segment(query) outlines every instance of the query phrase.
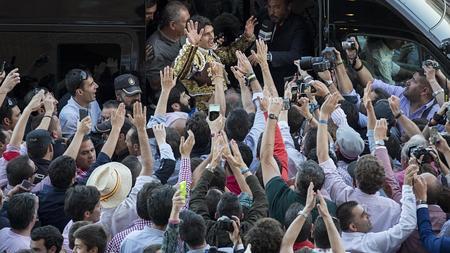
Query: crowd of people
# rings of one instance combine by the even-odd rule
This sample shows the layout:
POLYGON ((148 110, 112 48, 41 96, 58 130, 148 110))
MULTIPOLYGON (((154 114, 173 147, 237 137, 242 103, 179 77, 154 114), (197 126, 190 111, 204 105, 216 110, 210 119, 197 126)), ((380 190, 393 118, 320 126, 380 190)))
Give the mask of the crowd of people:
POLYGON ((225 38, 215 35, 215 22, 190 10, 183 2, 169 1, 156 17, 157 3, 150 0, 146 3, 146 23, 159 21, 159 26, 147 39, 145 77, 124 73, 114 78, 115 97, 99 105, 96 96, 98 83, 88 69, 73 69, 66 73, 64 81, 69 99, 65 102, 45 88, 35 87, 23 98, 11 98, 12 90, 21 88, 20 69, 5 70, 0 75, 0 252, 133 253, 166 252, 247 252, 260 253, 293 252, 450 252, 450 201, 450 134, 450 102, 445 102, 450 82, 436 64, 424 64, 403 83, 394 83, 390 71, 370 71, 376 67, 361 57, 359 42, 353 37, 346 41, 354 46, 343 49, 329 48, 334 60, 324 57, 313 64, 329 66, 309 69, 296 59, 308 55, 311 45, 301 18, 291 13, 291 0, 269 0, 261 15, 250 17, 240 30, 225 38), (151 106, 145 106, 142 85, 151 87, 151 106), (269 39, 264 37, 267 22, 271 22, 269 39))

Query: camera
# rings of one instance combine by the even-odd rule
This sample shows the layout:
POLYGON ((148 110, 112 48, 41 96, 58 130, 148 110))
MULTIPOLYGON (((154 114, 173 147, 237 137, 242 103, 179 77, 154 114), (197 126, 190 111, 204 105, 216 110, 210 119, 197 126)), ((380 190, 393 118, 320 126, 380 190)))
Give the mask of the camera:
POLYGON ((301 57, 299 63, 301 69, 306 71, 311 70, 312 70, 316 72, 322 72, 327 70, 331 68, 331 66, 330 61, 329 61, 323 57, 315 57, 308 56, 304 57, 301 57))
POLYGON ((347 41, 342 41, 341 44, 343 50, 357 50, 356 45, 355 41, 354 41, 350 39, 345 40, 347 41))
POLYGON ((418 146, 416 147, 412 147, 410 150, 410 156, 412 156, 416 158, 418 161, 423 155, 422 163, 430 163, 435 160, 434 159, 431 153, 434 152, 433 149, 424 147, 422 146, 418 146))
POLYGON ((227 231, 232 233, 234 230, 232 219, 226 216, 221 216, 217 221, 217 225, 219 230, 227 231))
POLYGON ((435 61, 429 59, 427 60, 426 60, 422 62, 422 66, 424 66, 431 67, 435 69, 439 69, 439 64, 435 61))
POLYGON ((336 55, 332 47, 326 47, 321 53, 324 58, 330 62, 330 68, 333 69, 337 60, 336 55))

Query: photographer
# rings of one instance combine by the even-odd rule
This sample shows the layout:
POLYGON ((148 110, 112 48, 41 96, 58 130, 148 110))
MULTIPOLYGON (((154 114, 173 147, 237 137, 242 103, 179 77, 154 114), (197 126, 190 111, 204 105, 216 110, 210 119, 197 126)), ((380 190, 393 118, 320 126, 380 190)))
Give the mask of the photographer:
POLYGON ((439 106, 444 102, 443 99, 444 91, 436 80, 435 76, 432 76, 430 73, 426 74, 429 70, 428 66, 423 66, 424 70, 418 71, 405 83, 404 87, 387 84, 380 80, 374 79, 372 75, 364 65, 358 55, 359 46, 357 43, 355 38, 352 38, 356 45, 356 49, 350 48, 346 50, 347 56, 361 83, 365 86, 369 81, 373 81, 373 89, 380 88, 391 94, 400 98, 400 108, 401 110, 399 114, 393 115, 397 118, 404 114, 410 119, 427 118, 428 120, 432 118, 435 112, 439 111, 439 106))

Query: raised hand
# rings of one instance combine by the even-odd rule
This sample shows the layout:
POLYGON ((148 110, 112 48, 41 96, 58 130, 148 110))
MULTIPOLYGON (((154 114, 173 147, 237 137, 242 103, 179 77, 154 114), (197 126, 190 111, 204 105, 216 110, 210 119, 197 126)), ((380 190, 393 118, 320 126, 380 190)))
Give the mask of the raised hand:
POLYGON ((313 96, 324 97, 330 94, 330 92, 327 86, 323 83, 317 80, 313 80, 311 84, 316 90, 316 92, 311 94, 313 96))
POLYGON ((166 66, 163 70, 160 71, 160 75, 161 85, 162 90, 165 91, 170 92, 171 89, 176 85, 176 81, 177 79, 174 74, 174 70, 170 66, 166 66))
POLYGON ((298 101, 297 99, 297 104, 300 106, 293 106, 301 113, 303 117, 308 118, 309 115, 311 114, 309 110, 310 106, 310 102, 308 98, 306 97, 301 97, 298 101))
POLYGON ((198 29, 198 22, 196 22, 194 23, 191 19, 187 24, 186 28, 184 30, 185 34, 192 45, 197 46, 203 35, 204 31, 203 27, 199 32, 198 29))
POLYGON ((238 65, 237 65, 236 69, 240 71, 245 75, 252 74, 250 73, 254 73, 252 66, 246 55, 241 52, 242 51, 237 50, 235 53, 238 61, 238 65))
POLYGON ((363 102, 365 107, 367 111, 373 110, 373 105, 370 96, 370 94, 372 90, 372 81, 369 81, 364 89, 363 102))
POLYGON ((221 78, 219 77, 223 78, 224 76, 224 68, 226 67, 222 64, 217 62, 213 62, 211 65, 210 70, 211 75, 211 79, 214 79, 218 77, 221 78))
POLYGON ((189 158, 193 147, 195 144, 195 138, 194 133, 190 130, 188 130, 188 137, 185 141, 185 137, 183 136, 181 137, 179 149, 181 156, 189 158))
POLYGON ((322 104, 320 112, 322 114, 328 118, 330 117, 331 113, 335 110, 338 103, 339 95, 338 97, 337 91, 326 98, 325 102, 322 104))
POLYGON ((303 211, 307 213, 310 213, 315 206, 316 204, 316 194, 313 189, 314 189, 314 185, 313 182, 310 182, 307 192, 307 197, 304 209, 303 211))
POLYGON ((15 68, 7 74, 4 80, 4 81, 0 87, 0 94, 6 94, 13 90, 15 86, 19 83, 20 83, 20 75, 18 72, 18 68, 15 68))
POLYGON ((232 169, 240 170, 242 168, 247 166, 243 160, 242 156, 239 150, 239 148, 235 140, 232 140, 230 143, 231 149, 233 153, 234 154, 228 153, 230 154, 224 154, 225 157, 228 163, 232 169))
POLYGON ((318 72, 318 74, 319 78, 323 80, 324 81, 332 81, 332 79, 331 72, 328 70, 326 70, 322 72, 318 72))
POLYGON ((126 112, 124 103, 120 103, 116 111, 111 114, 111 122, 112 128, 114 128, 121 129, 124 123, 125 119, 126 112))
POLYGON ((146 109, 145 105, 144 108, 141 103, 142 102, 135 102, 133 105, 133 116, 129 115, 130 120, 134 126, 138 129, 146 129, 146 109))
POLYGON ((24 110, 35 111, 41 108, 42 107, 45 96, 45 91, 41 89, 37 94, 33 96, 33 97, 29 103, 24 110))
POLYGON ((238 81, 240 86, 245 86, 245 82, 244 75, 241 71, 238 70, 236 66, 233 66, 230 68, 233 74, 238 81))
POLYGON ((387 132, 388 126, 387 128, 387 123, 386 119, 382 118, 383 119, 377 120, 376 125, 374 131, 374 137, 375 141, 383 140, 387 140, 387 132))
POLYGON ((436 81, 436 71, 432 66, 428 66, 424 65, 425 66, 422 66, 425 75, 427 80, 429 81, 427 82, 436 81))
POLYGON ((350 60, 354 60, 358 56, 357 53, 359 50, 359 45, 355 37, 351 37, 350 39, 355 42, 356 46, 356 49, 347 49, 346 52, 347 56, 350 60))
POLYGON ((417 200, 422 200, 426 201, 427 199, 427 183, 423 177, 419 175, 415 175, 417 176, 414 176, 414 182, 413 189, 417 200))
POLYGON ((158 124, 152 127, 153 130, 155 138, 159 146, 160 145, 166 143, 166 130, 164 125, 162 124, 158 124))
POLYGON ((410 161, 409 165, 406 169, 405 176, 404 184, 412 186, 413 184, 414 177, 416 176, 419 170, 419 167, 417 163, 415 158, 411 158, 410 161))
POLYGON ((273 114, 277 116, 278 116, 281 111, 283 107, 283 99, 282 99, 278 97, 274 97, 276 98, 271 98, 270 101, 268 111, 269 114, 273 114))
POLYGON ((249 57, 249 59, 253 66, 255 63, 262 64, 267 63, 267 58, 268 48, 264 41, 260 39, 256 41, 257 54, 254 50, 251 50, 251 57, 249 57))
POLYGON ((330 216, 329 211, 325 200, 320 192, 321 191, 317 191, 317 196, 319 200, 319 204, 317 204, 317 208, 319 212, 319 214, 323 219, 330 218, 331 218, 331 214, 330 216))
POLYGON ((53 96, 51 93, 47 93, 46 95, 45 93, 44 101, 43 101, 45 112, 51 114, 53 113, 58 102, 57 101, 53 96))
POLYGON ((390 108, 394 116, 396 116, 400 114, 401 113, 400 104, 400 99, 397 97, 393 95, 391 95, 391 96, 388 100, 390 108))
POLYGON ((245 28, 244 35, 246 38, 251 39, 254 35, 254 29, 255 27, 258 23, 256 17, 252 16, 246 21, 246 22, 245 28))
POLYGON ((179 219, 179 214, 181 210, 185 205, 185 199, 181 194, 180 190, 177 190, 173 196, 172 201, 172 205, 171 218, 179 219))
POLYGON ((214 134, 219 133, 224 127, 225 121, 224 117, 220 114, 219 113, 219 117, 212 121, 209 120, 209 117, 206 118, 206 120, 209 126, 211 133, 214 134))
POLYGON ((87 135, 90 131, 92 127, 92 124, 90 116, 88 116, 84 118, 79 122, 78 123, 77 128, 77 132, 79 132, 83 135, 87 135))

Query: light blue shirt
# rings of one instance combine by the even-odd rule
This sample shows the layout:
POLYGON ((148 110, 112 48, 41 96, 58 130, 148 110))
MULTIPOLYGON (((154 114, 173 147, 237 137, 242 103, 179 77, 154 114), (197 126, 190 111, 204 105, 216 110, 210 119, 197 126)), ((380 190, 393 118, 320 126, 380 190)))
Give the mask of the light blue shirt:
POLYGON ((99 121, 101 116, 101 110, 99 105, 96 100, 90 103, 87 108, 83 107, 76 102, 72 96, 66 104, 62 109, 59 116, 61 125, 62 135, 67 138, 73 135, 76 131, 79 120, 79 109, 83 109, 87 110, 92 122, 92 127, 91 131, 95 132, 95 127, 99 121))
POLYGON ((162 244, 164 236, 164 231, 153 228, 147 226, 142 230, 134 231, 127 235, 121 244, 120 253, 142 253, 145 248, 150 245, 157 244, 162 244))

